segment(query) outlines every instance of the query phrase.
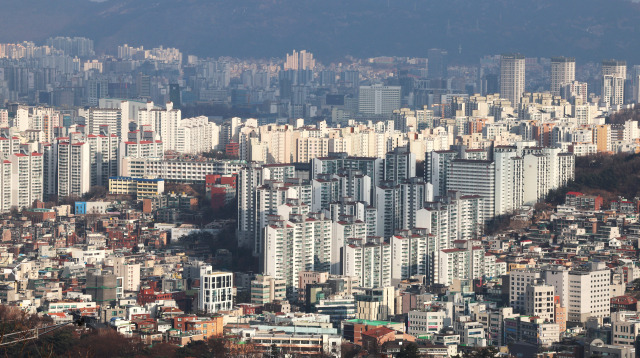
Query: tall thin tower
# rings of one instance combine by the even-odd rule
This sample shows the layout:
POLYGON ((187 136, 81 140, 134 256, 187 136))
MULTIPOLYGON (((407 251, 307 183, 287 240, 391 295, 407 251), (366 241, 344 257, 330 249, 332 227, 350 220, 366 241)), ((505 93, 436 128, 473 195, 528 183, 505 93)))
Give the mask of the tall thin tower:
POLYGON ((525 57, 520 54, 505 54, 501 56, 500 77, 500 93, 502 98, 509 99, 514 107, 518 105, 525 90, 525 57))
POLYGON ((553 57, 551 60, 551 88, 550 88, 552 96, 559 96, 561 91, 562 86, 568 84, 572 83, 575 79, 575 58, 569 57, 553 57))

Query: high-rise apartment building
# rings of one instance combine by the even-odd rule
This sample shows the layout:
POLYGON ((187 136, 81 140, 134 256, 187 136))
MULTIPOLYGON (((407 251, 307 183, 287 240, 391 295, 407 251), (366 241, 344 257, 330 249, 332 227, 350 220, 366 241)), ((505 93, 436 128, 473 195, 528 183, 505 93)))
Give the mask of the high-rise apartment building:
POLYGON ((340 215, 332 222, 332 244, 331 248, 332 252, 331 263, 331 274, 342 274, 343 267, 341 260, 344 259, 344 248, 350 242, 356 240, 363 242, 367 242, 367 225, 364 221, 356 219, 356 216, 350 215, 340 215))
POLYGON ((400 219, 399 228, 406 230, 419 227, 418 216, 419 210, 423 209, 425 201, 433 201, 433 186, 424 182, 423 178, 415 177, 405 180, 400 183, 399 201, 400 205, 400 219))
POLYGON ((57 161, 57 195, 64 197, 73 195, 77 196, 81 196, 89 191, 91 184, 91 170, 90 145, 86 142, 70 140, 70 138, 60 138, 55 145, 55 150, 57 161))
POLYGON ((546 196, 550 190, 556 189, 565 185, 574 178, 575 172, 575 156, 571 153, 563 153, 560 148, 543 148, 535 147, 533 148, 525 148, 523 151, 523 189, 524 195, 523 202, 529 204, 534 203, 546 196))
POLYGON ((385 163, 385 180, 399 183, 405 180, 415 177, 416 171, 416 155, 410 151, 408 147, 404 146, 405 147, 397 147, 386 155, 384 163, 385 163))
POLYGON ((521 207, 523 203, 524 190, 523 181, 523 160, 518 154, 517 148, 513 146, 498 146, 494 148, 495 176, 495 215, 503 215, 512 213, 521 207))
POLYGON ((447 150, 445 151, 433 151, 426 153, 425 162, 425 181, 433 185, 434 196, 445 196, 447 189, 447 180, 450 164, 453 160, 458 158, 458 153, 453 150, 447 150))
POLYGON ((429 232, 437 237, 439 250, 450 248, 455 240, 468 240, 476 238, 481 235, 484 223, 483 206, 483 200, 480 196, 474 195, 463 195, 459 192, 453 191, 449 191, 446 196, 436 197, 437 201, 425 203, 425 208, 419 211, 417 222, 429 230, 429 232))
POLYGON ((360 280, 361 287, 370 288, 386 287, 391 285, 391 247, 389 243, 384 241, 383 237, 368 237, 366 242, 359 240, 351 240, 344 248, 343 271, 343 275, 348 276, 356 277, 360 280))
POLYGON ((110 134, 114 134, 122 141, 126 140, 127 134, 129 131, 129 119, 123 116, 123 112, 121 109, 109 108, 90 108, 85 110, 81 110, 80 115, 86 118, 86 134, 100 135, 104 127, 107 126, 110 134))
POLYGON ((612 60, 604 60, 602 63, 602 94, 601 92, 602 103, 606 106, 624 105, 625 92, 624 91, 625 82, 627 74, 627 70, 626 61, 612 60))
POLYGON ((11 209, 12 201, 12 193, 11 189, 12 185, 12 163, 8 160, 2 160, 0 163, 0 212, 6 212, 11 209))
MULTIPOLYGON (((366 233, 365 236, 375 236, 377 232, 377 210, 374 206, 362 201, 354 201, 347 197, 343 197, 340 201, 333 202, 325 212, 327 216, 331 218, 338 225, 349 225, 351 221, 362 222, 365 226, 366 233)), ((334 236, 337 235, 334 227, 334 236)))
POLYGON ((573 81, 571 82, 562 84, 560 88, 560 96, 564 99, 571 101, 577 106, 582 105, 588 103, 588 84, 585 82, 573 81), (577 99, 580 102, 576 102, 577 99))
POLYGON ((391 255, 391 275, 392 279, 398 281, 408 279, 412 276, 417 275, 429 275, 433 273, 435 268, 432 266, 436 265, 438 249, 437 237, 429 233, 427 229, 412 229, 414 230, 401 231, 397 234, 391 237, 390 242, 392 254, 391 255))
POLYGON ((388 237, 392 236, 400 226, 400 187, 394 183, 385 181, 380 186, 376 187, 376 197, 375 206, 377 209, 377 236, 388 237))
POLYGON ((300 214, 309 212, 310 205, 312 196, 310 184, 294 178, 289 178, 283 182, 268 180, 261 186, 256 189, 255 204, 256 231, 253 241, 254 255, 260 257, 264 253, 263 238, 264 233, 262 229, 267 226, 273 215, 283 215, 281 205, 290 204, 287 208, 291 208, 295 205, 300 214), (294 202, 289 201, 292 199, 299 199, 294 202))
POLYGON ((208 118, 204 116, 199 116, 199 117, 183 119, 179 122, 176 134, 175 142, 175 150, 180 153, 193 154, 197 154, 211 151, 214 147, 218 145, 219 138, 214 138, 213 135, 219 132, 213 127, 217 127, 217 125, 209 122, 208 118))
POLYGON ((399 109, 401 105, 401 86, 384 86, 379 84, 368 86, 360 86, 358 101, 358 111, 361 113, 371 115, 391 115, 393 111, 399 109))
POLYGON ((371 178, 373 187, 377 186, 384 178, 384 159, 377 157, 359 157, 349 156, 345 153, 332 153, 329 157, 313 158, 311 165, 311 176, 316 179, 319 174, 337 174, 340 168, 344 168, 360 170, 365 175, 371 178))
POLYGON ((293 50, 292 54, 286 54, 286 60, 284 66, 284 70, 313 70, 315 67, 315 60, 312 53, 302 50, 300 52, 293 50))
MULTIPOLYGON (((262 243, 255 243, 258 232, 262 230, 262 227, 258 227, 258 223, 256 193, 259 187, 261 187, 266 181, 270 180, 283 182, 284 180, 295 176, 295 170, 294 166, 273 164, 274 165, 264 165, 252 163, 240 170, 238 177, 238 234, 239 246, 254 249, 254 254, 257 256, 261 254, 260 248, 262 243)), ((311 193, 311 188, 309 184, 309 193, 311 193)))
POLYGON ((456 159, 450 163, 447 184, 447 189, 457 191, 464 195, 476 195, 482 197, 482 214, 483 220, 489 220, 496 214, 495 195, 496 188, 495 177, 495 165, 494 161, 476 160, 456 159))
POLYGON ((164 150, 177 150, 178 136, 178 129, 181 119, 181 111, 178 109, 174 109, 172 103, 168 102, 165 109, 158 109, 154 108, 153 103, 149 101, 147 108, 138 110, 138 115, 137 122, 138 126, 149 125, 160 137, 164 144, 164 150))
POLYGON ((159 138, 154 131, 150 130, 150 126, 143 126, 142 129, 131 132, 128 133, 127 140, 120 143, 119 152, 121 157, 144 158, 163 158, 164 154, 162 141, 159 138))
POLYGON ((370 205, 371 199, 372 181, 370 177, 363 174, 360 170, 343 168, 337 171, 339 172, 331 177, 337 181, 337 194, 336 201, 344 197, 349 197, 356 201, 363 201, 370 205))
POLYGON ((100 131, 98 135, 91 134, 87 136, 86 141, 90 149, 89 157, 91 166, 90 170, 91 176, 91 187, 96 185, 108 187, 108 182, 109 178, 118 175, 119 161, 118 151, 119 137, 115 134, 110 132, 110 127, 106 125, 100 127, 100 131))
POLYGON ((575 58, 569 57, 553 57, 551 60, 551 94, 555 96, 560 96, 562 86, 575 82, 575 58))
POLYGON ((473 246, 474 241, 467 241, 460 247, 440 250, 438 254, 438 269, 437 276, 433 279, 438 283, 449 286, 453 284, 455 280, 472 280, 484 277, 495 277, 502 273, 501 271, 496 268, 495 261, 495 256, 486 254, 485 250, 478 246, 473 246))
POLYGON ((272 220, 264 229, 264 252, 263 256, 264 268, 264 274, 284 280, 288 291, 288 297, 296 297, 297 293, 299 273, 303 271, 315 271, 328 272, 330 268, 332 251, 332 223, 321 214, 315 213, 300 213, 293 210, 287 215, 272 216, 272 220))
POLYGON ((501 56, 500 71, 500 93, 501 97, 510 100, 512 106, 516 107, 520 103, 521 97, 525 91, 525 57, 520 54, 505 54, 501 56))
POLYGON ((10 156, 11 168, 11 206, 19 208, 27 208, 32 206, 35 200, 43 200, 43 155, 39 153, 32 153, 28 154, 22 153, 17 153, 10 156))

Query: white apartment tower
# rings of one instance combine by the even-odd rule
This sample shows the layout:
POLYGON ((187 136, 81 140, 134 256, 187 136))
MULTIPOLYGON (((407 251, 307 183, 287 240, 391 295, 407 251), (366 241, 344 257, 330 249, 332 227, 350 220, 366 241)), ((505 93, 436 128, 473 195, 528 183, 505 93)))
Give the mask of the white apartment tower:
POLYGON ((483 220, 490 220, 496 215, 495 194, 496 190, 495 177, 495 163, 491 161, 479 160, 456 159, 450 163, 447 184, 447 189, 459 192, 463 195, 476 195, 482 197, 482 207, 483 220))
POLYGON ((12 199, 12 193, 11 189, 12 185, 11 178, 12 180, 12 163, 8 160, 2 160, 0 163, 0 212, 6 212, 11 209, 12 199))
POLYGON ((362 171, 353 169, 340 169, 337 174, 332 177, 338 180, 338 199, 345 197, 349 197, 356 201, 365 201, 368 205, 371 201, 372 181, 370 177, 362 173, 362 171))
POLYGON ((344 258, 344 247, 350 242, 358 240, 363 243, 367 241, 367 226, 365 222, 352 215, 340 215, 332 221, 332 243, 331 247, 332 253, 331 268, 330 272, 333 274, 342 274, 343 267, 341 262, 344 258))
POLYGON ((139 109, 137 121, 138 126, 149 125, 154 132, 158 133, 165 146, 164 150, 177 150, 178 129, 181 118, 181 110, 173 108, 173 104, 169 101, 166 105, 166 109, 158 109, 154 108, 153 103, 149 102, 146 109, 139 109))
MULTIPOLYGON (((286 179, 295 177, 295 170, 293 166, 289 165, 263 165, 256 163, 250 163, 238 173, 238 226, 237 233, 240 246, 253 249, 256 256, 259 256, 261 252, 257 249, 261 248, 261 244, 256 242, 256 237, 262 236, 257 232, 263 229, 258 226, 257 205, 256 197, 258 188, 262 186, 266 181, 271 180, 283 182, 286 179)), ((309 185, 309 195, 311 195, 311 188, 309 185)))
POLYGON ((86 141, 89 146, 90 150, 89 156, 91 164, 91 186, 108 186, 109 177, 117 176, 119 167, 119 158, 118 154, 119 138, 116 134, 111 134, 109 126, 101 126, 100 131, 98 135, 91 134, 87 136, 86 141))
POLYGON ((575 58, 569 57, 553 57, 551 60, 551 94, 554 96, 560 96, 562 86, 575 82, 575 58))
POLYGON ((500 73, 500 91, 501 97, 509 100, 515 109, 520 102, 521 97, 525 91, 525 57, 520 54, 505 54, 501 56, 500 73))
POLYGON ((329 272, 331 260, 332 223, 321 214, 315 213, 299 213, 292 211, 287 215, 272 216, 272 219, 264 229, 264 246, 263 259, 264 265, 263 274, 285 280, 289 297, 295 297, 298 284, 299 271, 314 271, 329 272))
POLYGON ((368 237, 366 243, 359 240, 353 240, 344 246, 343 275, 348 276, 354 276, 358 278, 363 288, 371 288, 386 287, 391 285, 391 246, 380 237, 368 237))
POLYGON ((64 197, 73 195, 77 196, 81 196, 89 191, 91 184, 91 169, 90 148, 90 144, 80 141, 71 141, 70 138, 60 138, 56 145, 57 161, 57 193, 60 197, 64 197))
POLYGON ((560 89, 560 94, 562 98, 573 102, 576 106, 588 104, 588 85, 586 82, 572 81, 571 82, 563 84, 560 89), (580 100, 577 102, 574 100, 580 100))
POLYGON ((17 153, 10 156, 11 168, 11 206, 19 208, 31 207, 35 200, 43 200, 43 155, 39 153, 23 154, 25 153, 17 153))
POLYGON ((412 276, 417 275, 424 275, 428 276, 434 273, 434 267, 437 263, 438 242, 435 236, 431 234, 425 229, 415 229, 411 230, 401 231, 396 235, 392 236, 390 241, 392 253, 391 260, 391 276, 393 280, 398 281, 408 279, 412 276))
POLYGON ((175 145, 177 151, 181 153, 196 154, 209 151, 213 149, 215 143, 216 146, 219 138, 213 138, 215 124, 209 122, 207 117, 199 116, 199 117, 183 119, 179 123, 175 145))
POLYGON ((122 110, 113 108, 88 108, 90 109, 81 110, 80 115, 86 118, 86 128, 87 130, 85 134, 100 135, 106 125, 109 129, 109 133, 114 134, 122 141, 126 139, 127 134, 129 130, 128 124, 130 119, 123 117, 122 110))
POLYGON ((163 148, 163 144, 155 132, 150 129, 150 126, 144 126, 139 130, 129 132, 126 141, 120 143, 119 151, 122 157, 145 158, 163 158, 164 154, 163 148))
POLYGON ((286 60, 284 66, 284 70, 313 70, 315 67, 315 59, 313 58, 313 54, 304 50, 299 51, 293 50, 292 54, 286 54, 286 60))
POLYGON ((494 148, 495 176, 495 215, 500 215, 509 214, 520 208, 523 203, 524 190, 523 181, 523 160, 518 154, 517 147, 505 146, 498 146, 494 148))
POLYGON ((612 60, 604 60, 602 63, 602 91, 601 95, 603 104, 606 106, 624 105, 624 87, 627 74, 627 70, 626 61, 612 60))
POLYGON ((458 158, 458 153, 453 150, 447 150, 445 151, 435 151, 427 152, 425 156, 425 181, 433 185, 434 196, 445 196, 447 192, 447 181, 450 162, 458 158))

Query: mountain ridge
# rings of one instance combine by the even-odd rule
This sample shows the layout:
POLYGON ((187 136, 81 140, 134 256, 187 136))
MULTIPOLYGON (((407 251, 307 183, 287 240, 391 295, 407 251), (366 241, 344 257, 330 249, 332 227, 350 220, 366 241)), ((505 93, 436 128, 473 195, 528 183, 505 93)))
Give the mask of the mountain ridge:
POLYGON ((85 36, 95 40, 97 50, 113 52, 118 44, 178 47, 185 53, 203 56, 282 57, 293 48, 311 50, 320 60, 332 61, 348 55, 367 57, 388 55, 425 57, 427 49, 435 47, 448 49, 452 57, 473 62, 483 55, 517 51, 533 57, 560 55, 574 56, 581 60, 599 60, 605 58, 636 59, 640 53, 633 41, 640 33, 640 8, 638 4, 623 0, 536 0, 528 1, 490 0, 480 1, 458 0, 441 1, 395 0, 237 0, 233 1, 211 0, 109 0, 101 2, 82 0, 28 0, 8 3, 0 17, 0 42, 35 41, 41 43, 50 36, 85 36))

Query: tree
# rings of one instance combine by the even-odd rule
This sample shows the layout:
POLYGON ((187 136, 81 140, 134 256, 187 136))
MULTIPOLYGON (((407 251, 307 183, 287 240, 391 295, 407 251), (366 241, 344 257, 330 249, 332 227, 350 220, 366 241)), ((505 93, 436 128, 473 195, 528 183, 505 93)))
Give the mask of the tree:
POLYGON ((279 348, 276 344, 272 344, 269 350, 270 351, 265 354, 265 358, 281 358, 284 356, 283 355, 279 348))
POLYGON ((403 346, 400 351, 397 355, 396 357, 399 358, 417 358, 421 355, 419 353, 418 346, 414 343, 408 343, 410 344, 403 345, 403 346))
POLYGON ((496 347, 491 346, 469 351, 467 351, 463 352, 462 356, 458 355, 454 357, 458 358, 493 358, 497 355, 498 351, 496 347))
POLYGON ((90 188, 88 192, 84 194, 82 198, 86 200, 91 200, 100 199, 106 197, 107 191, 107 190, 104 186, 100 186, 96 185, 91 187, 90 188))

